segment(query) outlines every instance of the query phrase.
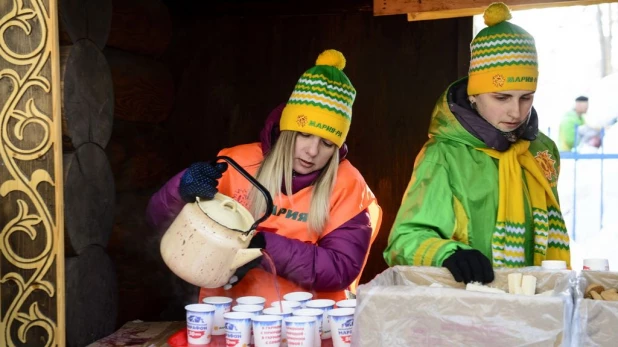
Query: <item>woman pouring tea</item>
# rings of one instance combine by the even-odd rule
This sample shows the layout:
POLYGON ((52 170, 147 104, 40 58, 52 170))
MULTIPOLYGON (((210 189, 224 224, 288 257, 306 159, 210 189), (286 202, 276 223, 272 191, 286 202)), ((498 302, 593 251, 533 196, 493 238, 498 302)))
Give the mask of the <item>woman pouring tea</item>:
MULTIPOLYGON (((346 159, 347 151, 345 140, 350 128, 353 103, 357 92, 343 71, 346 60, 337 50, 328 50, 320 54, 315 65, 300 77, 288 101, 271 112, 261 133, 261 142, 241 145, 221 150, 218 155, 230 157, 262 184, 273 198, 274 207, 270 216, 258 226, 258 231, 250 241, 249 247, 264 249, 272 260, 277 274, 276 282, 282 295, 294 291, 314 292, 314 298, 345 299, 345 289, 354 292, 367 258, 370 247, 379 229, 381 212, 375 197, 356 168, 346 159)), ((195 202, 196 198, 211 199, 218 192, 233 198, 249 210, 256 219, 267 211, 265 199, 248 181, 234 170, 227 170, 227 163, 198 161, 172 178, 151 199, 146 212, 151 224, 160 230, 166 228, 187 203, 195 202)), ((219 295, 235 298, 248 295, 265 296, 267 303, 278 300, 272 270, 266 257, 261 257, 239 268, 224 287, 212 289, 201 288, 200 297, 219 295)))

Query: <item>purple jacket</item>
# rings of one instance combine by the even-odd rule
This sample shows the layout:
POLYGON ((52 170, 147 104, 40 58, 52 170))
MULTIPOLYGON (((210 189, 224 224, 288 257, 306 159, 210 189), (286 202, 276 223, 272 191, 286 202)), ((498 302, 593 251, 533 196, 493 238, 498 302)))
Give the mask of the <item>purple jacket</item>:
MULTIPOLYGON (((369 214, 366 209, 319 240, 316 245, 289 238, 270 232, 263 232, 266 242, 266 249, 273 259, 278 275, 283 277, 309 290, 328 292, 346 289, 356 278, 359 274, 370 245, 370 240, 372 231, 369 214)), ((152 196, 147 208, 147 220, 153 227, 162 232, 170 225, 185 203, 181 198, 178 189, 184 170, 172 178, 156 193, 152 196)), ((279 121, 284 105, 281 105, 271 112, 261 133, 261 142, 264 153, 268 152, 279 134, 279 121)), ((306 175, 297 175, 293 178, 292 187, 293 193, 310 185, 318 177, 319 171, 306 175)), ((344 158, 347 153, 347 148, 344 143, 340 150, 340 158, 344 158)), ((264 259, 261 267, 268 269, 268 265, 264 259)))

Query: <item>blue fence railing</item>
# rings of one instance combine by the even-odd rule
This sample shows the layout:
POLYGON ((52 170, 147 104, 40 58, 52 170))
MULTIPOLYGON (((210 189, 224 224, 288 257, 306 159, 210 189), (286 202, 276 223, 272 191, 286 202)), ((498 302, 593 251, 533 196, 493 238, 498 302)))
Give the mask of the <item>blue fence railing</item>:
MULTIPOLYGON (((572 209, 572 222, 571 235, 574 241, 577 237, 577 185, 577 162, 584 160, 600 160, 600 170, 599 174, 600 178, 600 198, 599 204, 600 228, 603 228, 604 208, 604 160, 618 159, 618 153, 605 153, 603 144, 599 147, 599 153, 579 153, 578 151, 579 143, 576 142, 573 151, 560 151, 560 160, 573 160, 573 186, 572 209)), ((601 145, 605 134, 603 129, 600 132, 601 145)), ((578 139, 578 130, 576 126, 575 133, 575 139, 578 139)), ((551 130, 548 128, 548 136, 551 130)))

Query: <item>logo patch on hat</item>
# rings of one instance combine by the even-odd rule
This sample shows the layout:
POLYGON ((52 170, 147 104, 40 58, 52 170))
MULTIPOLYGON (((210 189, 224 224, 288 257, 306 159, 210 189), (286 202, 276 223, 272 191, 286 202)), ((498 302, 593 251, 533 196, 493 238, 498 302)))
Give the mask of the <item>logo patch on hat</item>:
POLYGON ((492 83, 497 87, 501 87, 504 85, 505 81, 505 79, 503 75, 501 74, 497 74, 492 77, 492 83))
POLYGON ((297 115, 296 123, 301 127, 304 127, 307 123, 307 117, 304 115, 297 115))

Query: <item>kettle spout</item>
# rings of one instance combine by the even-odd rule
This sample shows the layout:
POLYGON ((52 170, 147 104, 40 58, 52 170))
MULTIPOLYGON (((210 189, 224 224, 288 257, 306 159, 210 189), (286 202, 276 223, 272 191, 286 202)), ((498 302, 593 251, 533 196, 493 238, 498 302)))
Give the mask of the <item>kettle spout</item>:
POLYGON ((261 249, 257 248, 248 248, 246 249, 239 249, 236 254, 231 266, 231 269, 236 269, 261 256, 261 249))

